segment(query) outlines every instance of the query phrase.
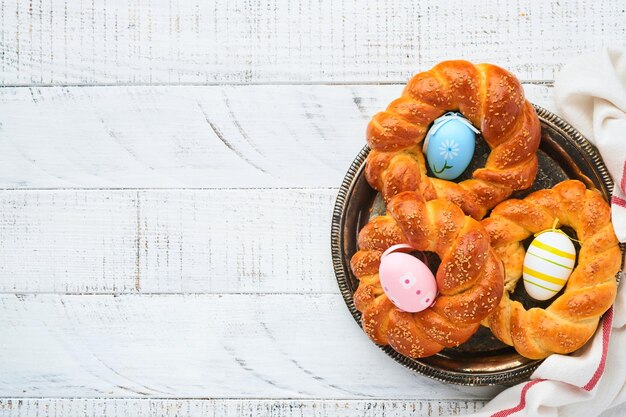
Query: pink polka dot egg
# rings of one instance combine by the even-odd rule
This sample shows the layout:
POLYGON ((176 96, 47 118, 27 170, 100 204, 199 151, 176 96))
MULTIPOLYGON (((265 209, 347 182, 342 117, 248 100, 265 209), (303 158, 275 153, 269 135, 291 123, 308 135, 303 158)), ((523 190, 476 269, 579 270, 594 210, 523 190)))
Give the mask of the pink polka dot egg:
POLYGON ((410 245, 402 244, 390 247, 382 254, 379 270, 379 277, 383 290, 392 303, 401 310, 412 313, 422 311, 429 307, 434 303, 437 292, 436 280, 433 274, 425 264, 414 256, 399 250, 413 250, 410 245))

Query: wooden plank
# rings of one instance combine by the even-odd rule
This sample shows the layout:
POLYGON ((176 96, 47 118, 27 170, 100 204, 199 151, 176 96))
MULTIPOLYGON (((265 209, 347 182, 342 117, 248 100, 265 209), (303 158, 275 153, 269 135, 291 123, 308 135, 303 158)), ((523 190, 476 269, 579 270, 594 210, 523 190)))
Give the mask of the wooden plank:
MULTIPOLYGON (((223 87, 0 88, 0 156, 0 188, 130 188, 337 187, 354 157, 364 144, 364 131, 369 118, 401 93, 402 86, 313 86, 275 85, 271 86, 223 87)), ((552 91, 549 85, 525 85, 527 95, 533 102, 552 109, 552 91)))
MULTIPOLYGON (((373 344, 351 317, 340 295, 176 295, 172 296, 124 295, 120 296, 84 295, 0 295, 0 370, 0 393, 6 397, 97 397, 276 398, 310 399, 323 398, 364 399, 371 397, 388 399, 437 400, 469 398, 473 395, 431 379, 419 376, 395 362, 373 344)), ((486 398, 482 390, 474 398, 486 398)))
POLYGON ((139 292, 146 293, 337 293, 337 285, 332 268, 330 250, 330 223, 337 189, 264 189, 228 190, 7 190, 0 192, 0 292, 115 293, 139 292))
MULTIPOLYGON (((192 417, 215 416, 243 417, 248 416, 271 417, 331 417, 335 416, 352 417, 431 417, 464 415, 479 411, 486 401, 476 400, 340 400, 328 399, 306 400, 220 399, 201 400, 183 399, 172 400, 164 399, 56 399, 7 398, 0 400, 0 417, 50 417, 54 416, 75 417, 88 415, 92 417, 174 417, 182 415, 192 417)), ((626 409, 623 405, 601 413, 601 417, 616 417, 623 416, 626 409)))
POLYGON ((135 399, 12 399, 0 399, 0 417, 50 417, 54 416, 75 417, 88 415, 92 417, 174 417, 182 415, 191 417, 218 416, 240 417, 251 416, 268 417, 272 416, 291 417, 330 417, 334 416, 355 417, 433 417, 459 415, 477 411, 482 407, 484 401, 461 400, 336 400, 330 399, 308 400, 221 399, 199 400, 135 399))
POLYGON ((429 68, 442 59, 462 58, 505 65, 525 80, 552 79, 562 64, 581 52, 620 42, 626 37, 626 13, 621 0, 563 2, 536 0, 519 0, 494 7, 491 1, 461 2, 374 2, 365 7, 360 1, 324 2, 305 0, 294 2, 286 0, 252 1, 175 2, 170 0, 130 1, 95 0, 88 2, 41 0, 37 2, 0 2, 0 82, 6 85, 170 83, 215 83, 288 82, 402 81, 415 72, 429 68))

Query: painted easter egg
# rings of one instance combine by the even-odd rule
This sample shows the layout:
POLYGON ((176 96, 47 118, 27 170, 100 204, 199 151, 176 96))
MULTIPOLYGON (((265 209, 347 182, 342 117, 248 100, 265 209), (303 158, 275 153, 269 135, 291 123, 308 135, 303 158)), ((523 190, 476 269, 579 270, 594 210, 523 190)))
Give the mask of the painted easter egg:
POLYGON ((465 170, 471 162, 475 148, 475 136, 479 131, 466 119, 458 113, 449 112, 435 120, 433 124, 427 133, 424 141, 423 150, 426 155, 427 163, 435 176, 442 179, 452 180, 460 176, 465 170))
POLYGON ((560 230, 548 230, 537 235, 530 245, 526 253, 523 265, 523 277, 525 290, 531 297, 537 300, 548 300, 558 293, 565 285, 573 269, 576 259, 576 253, 574 245, 568 236, 560 230))
POLYGON ((432 305, 437 294, 437 288, 434 275, 423 262, 408 253, 398 252, 398 250, 412 250, 410 245, 394 245, 382 254, 379 270, 380 281, 386 295, 395 306, 404 311, 413 313, 424 310, 432 305))

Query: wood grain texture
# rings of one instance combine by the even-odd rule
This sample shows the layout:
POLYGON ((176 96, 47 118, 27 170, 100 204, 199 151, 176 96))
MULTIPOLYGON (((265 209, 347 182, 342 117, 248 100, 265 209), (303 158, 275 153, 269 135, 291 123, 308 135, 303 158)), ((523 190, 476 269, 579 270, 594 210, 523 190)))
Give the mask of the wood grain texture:
POLYGON ((338 2, 307 0, 296 2, 285 0, 255 1, 231 0, 178 2, 172 0, 130 1, 95 0, 87 2, 43 0, 28 2, 3 0, 0 4, 0 83, 10 85, 207 83, 403 81, 412 73, 423 70, 444 59, 463 58, 483 62, 492 62, 508 67, 524 80, 553 79, 556 71, 574 55, 612 43, 620 43, 626 36, 626 9, 622 0, 587 0, 565 1, 521 0, 494 5, 492 1, 452 2, 412 1, 363 3, 355 0, 338 2))
MULTIPOLYGON (((333 416, 356 417, 436 417, 464 415, 480 410, 486 401, 474 400, 356 400, 262 400, 251 399, 201 400, 181 399, 177 400, 157 399, 49 399, 7 398, 0 400, 0 417, 38 417, 53 416, 76 417, 80 416, 101 417, 176 417, 182 415, 193 417, 219 417, 224 416, 243 417, 248 416, 271 417, 329 417, 333 416)), ((618 407, 601 413, 601 417, 619 417, 624 415, 625 407, 618 407)))
MULTIPOLYGON (((0 295, 0 370, 0 396, 11 397, 133 397, 236 398, 329 398, 364 399, 369 397, 391 399, 431 400, 469 398, 473 395, 445 384, 419 376, 395 362, 371 342, 348 313, 340 295, 124 295, 120 296, 80 295, 6 295, 0 295)), ((486 394, 477 391, 480 399, 486 394)))
POLYGON ((331 262, 330 249, 330 223, 337 189, 262 189, 228 190, 5 190, 0 193, 0 292, 33 293, 48 292, 81 294, 87 293, 338 293, 331 262))
MULTIPOLYGON (((181 399, 176 400, 160 399, 49 399, 7 398, 0 400, 0 417, 38 417, 53 416, 76 417, 81 416, 106 417, 174 417, 182 415, 193 417, 208 416, 220 417, 225 416, 241 417, 248 416, 271 417, 329 417, 333 416, 356 417, 430 417, 459 416, 479 411, 486 402, 479 400, 338 400, 328 399, 306 400, 219 399, 203 400, 181 399)), ((619 417, 624 415, 624 407, 620 406, 601 413, 600 417, 619 417)))
MULTIPOLYGON (((279 416, 444 416, 476 411, 495 390, 462 389, 417 376, 391 360, 368 340, 348 313, 336 287, 330 263, 329 222, 336 189, 352 159, 363 144, 366 121, 397 95, 410 75, 444 59, 463 58, 500 64, 531 83, 524 87, 530 100, 552 110, 550 82, 563 63, 580 53, 624 40, 626 33, 626 8, 621 0, 540 1, 520 0, 496 6, 486 0, 459 3, 326 1, 300 0, 181 2, 172 0, 0 1, 0 92, 0 397, 0 416, 176 416, 180 415, 279 416)), ((606 415, 622 415, 620 408, 606 415)))
MULTIPOLYGON (((402 85, 308 86, 273 85, 269 86, 53 88, 0 88, 0 188, 172 188, 339 187, 350 163, 365 143, 365 130, 368 120, 402 92, 402 85)), ((553 108, 551 86, 527 84, 524 88, 530 100, 549 109, 553 108)))
POLYGON ((439 417, 464 414, 477 411, 482 407, 485 401, 459 400, 325 400, 266 400, 248 399, 174 400, 152 399, 22 399, 0 399, 0 417, 31 417, 54 416, 75 417, 87 415, 91 417, 174 417, 182 415, 193 417, 229 416, 238 417, 252 416, 267 417, 328 417, 340 415, 346 417, 439 417))

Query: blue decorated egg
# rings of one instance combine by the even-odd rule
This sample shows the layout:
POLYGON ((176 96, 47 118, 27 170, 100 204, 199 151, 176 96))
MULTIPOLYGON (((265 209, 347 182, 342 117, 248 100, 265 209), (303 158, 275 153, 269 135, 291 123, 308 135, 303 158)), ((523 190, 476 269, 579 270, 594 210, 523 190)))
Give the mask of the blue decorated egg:
POLYGON ((523 277, 525 290, 531 297, 537 300, 548 300, 558 293, 565 285, 574 267, 576 259, 576 253, 575 248, 569 237, 562 231, 556 229, 542 232, 532 241, 526 253, 523 265, 523 277))
POLYGON ((464 118, 458 113, 450 112, 436 119, 426 135, 423 148, 428 165, 436 177, 447 180, 452 180, 460 176, 465 170, 471 162, 475 148, 475 136, 479 131, 468 120, 464 118))

